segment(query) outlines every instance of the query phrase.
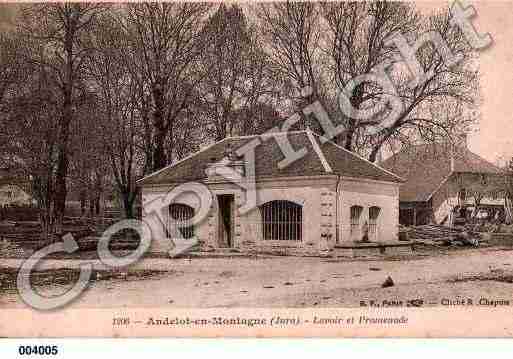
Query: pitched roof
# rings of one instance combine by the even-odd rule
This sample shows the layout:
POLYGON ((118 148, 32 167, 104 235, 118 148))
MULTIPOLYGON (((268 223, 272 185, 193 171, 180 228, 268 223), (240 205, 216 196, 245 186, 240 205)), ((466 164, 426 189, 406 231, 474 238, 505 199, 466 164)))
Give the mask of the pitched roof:
POLYGON ((464 146, 454 147, 444 143, 433 143, 415 146, 402 150, 381 163, 381 166, 397 174, 406 179, 406 181, 400 189, 400 200, 407 202, 421 202, 429 200, 431 196, 448 177, 453 173, 466 173, 497 174, 501 173, 501 169, 474 153, 464 146))
POLYGON ((206 179, 205 170, 209 164, 222 160, 226 155, 227 150, 236 150, 251 141, 257 140, 259 145, 255 147, 255 173, 257 178, 272 177, 308 176, 337 174, 343 176, 391 182, 403 182, 400 177, 344 149, 330 141, 326 141, 321 137, 309 131, 295 131, 295 132, 267 134, 251 136, 233 137, 226 138, 182 160, 149 175, 138 181, 138 185, 145 185, 175 183, 182 183, 192 181, 201 181, 206 179), (296 151, 302 148, 306 148, 306 154, 291 164, 283 168, 278 168, 278 163, 285 158, 276 139, 271 135, 287 136, 289 142, 296 151))

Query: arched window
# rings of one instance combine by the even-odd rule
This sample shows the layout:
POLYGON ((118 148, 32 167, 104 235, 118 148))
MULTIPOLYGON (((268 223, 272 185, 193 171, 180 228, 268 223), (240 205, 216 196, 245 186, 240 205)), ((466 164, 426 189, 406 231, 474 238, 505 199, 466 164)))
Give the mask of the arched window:
POLYGON ((298 241, 302 241, 302 206, 292 202, 283 200, 269 201, 260 207, 260 211, 262 220, 263 240, 277 240, 298 241))
POLYGON ((172 203, 169 207, 169 224, 167 228, 168 231, 168 236, 173 237, 175 236, 169 232, 173 228, 178 229, 184 239, 188 239, 194 237, 194 226, 188 222, 194 217, 194 208, 185 204, 176 203, 172 203))
POLYGON ((378 219, 381 211, 381 207, 373 206, 369 208, 369 238, 372 242, 372 240, 377 240, 378 228, 378 219))
POLYGON ((355 205, 350 207, 350 231, 351 235, 353 235, 360 232, 360 221, 361 215, 363 211, 363 207, 361 206, 355 205))

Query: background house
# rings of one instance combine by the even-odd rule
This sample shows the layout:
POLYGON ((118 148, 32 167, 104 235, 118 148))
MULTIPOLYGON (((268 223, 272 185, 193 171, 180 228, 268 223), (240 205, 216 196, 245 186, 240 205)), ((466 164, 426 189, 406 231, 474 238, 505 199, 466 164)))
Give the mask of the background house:
POLYGON ((452 225, 458 217, 481 216, 503 216, 504 210, 504 198, 501 187, 503 183, 502 170, 469 150, 466 145, 466 141, 462 141, 457 145, 451 145, 447 143, 436 143, 419 145, 404 149, 381 163, 383 167, 403 177, 406 181, 400 190, 400 223, 406 225, 418 225, 433 222, 440 224, 452 225), (475 213, 480 208, 483 213, 475 213))
POLYGON ((17 206, 32 205, 31 182, 29 177, 22 173, 22 171, 14 167, 0 167, 0 207, 9 206, 17 206))
MULTIPOLYGON (((197 181, 204 183, 213 194, 213 205, 205 221, 195 226, 185 226, 181 231, 184 238, 197 236, 203 248, 217 249, 223 247, 265 252, 277 251, 287 254, 317 254, 333 247, 338 243, 348 243, 362 239, 364 232, 368 231, 369 239, 373 241, 395 240, 397 236, 399 187, 402 179, 370 162, 309 131, 272 134, 287 137, 295 151, 305 148, 307 154, 281 169, 278 164, 285 158, 276 140, 272 135, 235 137, 227 138, 175 164, 149 175, 138 182, 142 187, 143 208, 182 183, 197 181), (255 149, 255 163, 257 199, 257 208, 246 213, 240 213, 239 209, 245 201, 245 191, 234 181, 215 174, 212 169, 220 163, 230 166, 244 175, 243 158, 232 158, 233 151, 254 139, 262 141, 255 149)), ((169 208, 167 220, 185 223, 199 210, 198 199, 193 194, 180 196, 169 208)), ((154 251, 159 251, 159 242, 165 246, 169 233, 163 233, 162 238, 154 238, 154 251)))

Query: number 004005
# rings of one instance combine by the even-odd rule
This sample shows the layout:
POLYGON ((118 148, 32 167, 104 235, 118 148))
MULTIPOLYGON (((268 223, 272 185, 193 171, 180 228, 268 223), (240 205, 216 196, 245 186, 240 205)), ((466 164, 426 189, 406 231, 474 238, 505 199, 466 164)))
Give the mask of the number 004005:
POLYGON ((57 355, 58 353, 58 346, 54 345, 53 346, 47 345, 39 345, 41 346, 33 345, 34 346, 26 345, 22 345, 24 346, 19 346, 18 351, 19 355, 57 355))

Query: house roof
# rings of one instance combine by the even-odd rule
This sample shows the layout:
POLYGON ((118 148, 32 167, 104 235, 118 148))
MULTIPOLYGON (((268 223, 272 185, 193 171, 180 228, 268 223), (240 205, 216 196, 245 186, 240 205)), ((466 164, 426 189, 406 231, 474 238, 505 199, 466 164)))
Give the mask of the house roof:
POLYGON ((138 181, 139 186, 172 183, 182 183, 192 181, 201 181, 206 179, 206 169, 208 165, 221 161, 229 150, 235 150, 252 141, 259 143, 255 148, 255 173, 257 178, 272 177, 287 177, 325 175, 331 175, 335 174, 350 177, 391 182, 403 182, 400 177, 378 166, 307 130, 303 131, 288 132, 238 137, 228 137, 186 158, 147 176, 138 181), (286 136, 295 151, 305 148, 306 154, 286 167, 279 168, 278 163, 285 158, 274 136, 286 136))
POLYGON ((15 185, 21 185, 25 184, 30 181, 29 177, 25 174, 21 168, 17 166, 0 166, 0 185, 12 184, 15 185))
POLYGON ((433 143, 414 146, 403 150, 384 161, 380 165, 406 179, 406 181, 400 189, 400 201, 411 202, 423 202, 429 200, 434 192, 439 188, 442 183, 454 173, 501 174, 501 169, 474 153, 464 146, 451 146, 445 143, 433 143))

